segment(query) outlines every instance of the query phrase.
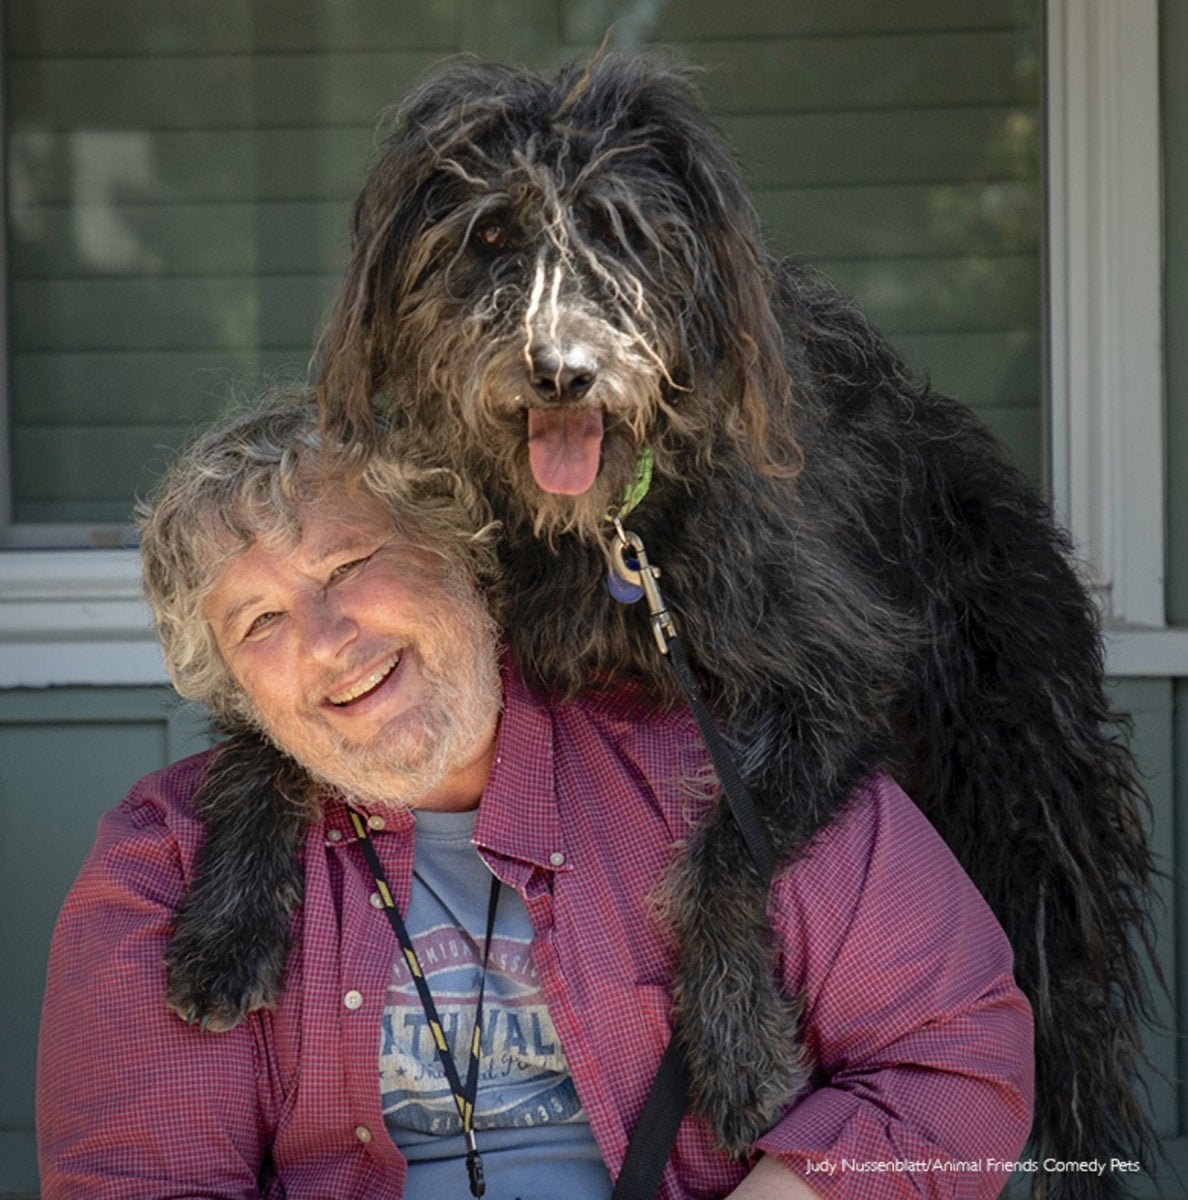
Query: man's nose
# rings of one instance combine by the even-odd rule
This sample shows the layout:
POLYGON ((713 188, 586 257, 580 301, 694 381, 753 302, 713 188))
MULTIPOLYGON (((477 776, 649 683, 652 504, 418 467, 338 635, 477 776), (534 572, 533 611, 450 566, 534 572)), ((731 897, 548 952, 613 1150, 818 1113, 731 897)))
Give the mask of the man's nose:
POLYGON ((313 657, 322 660, 333 660, 357 636, 358 628, 352 617, 339 602, 333 593, 323 592, 307 599, 300 609, 300 626, 304 650, 313 657))

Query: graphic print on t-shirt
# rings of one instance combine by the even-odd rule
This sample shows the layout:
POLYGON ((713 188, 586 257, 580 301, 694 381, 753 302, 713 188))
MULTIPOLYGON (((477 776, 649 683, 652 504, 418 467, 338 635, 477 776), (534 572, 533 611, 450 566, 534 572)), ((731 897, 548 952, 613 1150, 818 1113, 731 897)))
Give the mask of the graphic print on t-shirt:
MULTIPOLYGON (((580 1120, 581 1107, 532 964, 528 937, 506 936, 497 930, 492 940, 485 998, 476 1128, 524 1128, 580 1120)), ((461 1122, 413 979, 402 956, 396 961, 385 999, 380 1060, 381 1101, 387 1123, 430 1135, 460 1134, 461 1122)), ((410 931, 461 1080, 467 1077, 483 947, 450 923, 419 931, 410 931)), ((519 907, 506 891, 500 906, 519 907)))

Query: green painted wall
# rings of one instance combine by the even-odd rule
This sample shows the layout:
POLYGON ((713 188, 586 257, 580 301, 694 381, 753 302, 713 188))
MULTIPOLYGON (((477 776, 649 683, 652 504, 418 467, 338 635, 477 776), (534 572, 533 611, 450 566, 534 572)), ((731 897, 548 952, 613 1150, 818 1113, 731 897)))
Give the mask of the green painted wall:
POLYGON ((208 745, 203 722, 166 688, 65 688, 0 692, 0 956, 5 984, 0 990, 0 1193, 32 1194, 38 1188, 32 1131, 36 1042, 47 950, 56 914, 92 840, 98 819, 143 775, 208 745))
MULTIPOLYGON (((1178 626, 1188 625, 1188 334, 1188 154, 1188 90, 1183 86, 1188 68, 1188 6, 1180 0, 1160 0, 1161 88, 1163 135, 1165 266, 1165 357, 1167 400, 1168 556, 1167 591, 1168 621, 1178 626)), ((1164 1086, 1175 1096, 1175 1122, 1167 1127, 1169 1157, 1179 1174, 1179 1189, 1188 1188, 1188 1042, 1182 1032, 1188 1029, 1188 889, 1184 885, 1184 864, 1188 863, 1188 828, 1182 816, 1188 812, 1188 679, 1175 680, 1171 694, 1171 813, 1178 816, 1160 843, 1166 868, 1175 875, 1166 887, 1165 950, 1170 995, 1168 1001, 1169 1021, 1180 1033, 1178 1040, 1162 1042, 1165 1053, 1159 1062, 1174 1083, 1164 1086)), ((1178 1195, 1174 1180, 1169 1180, 1165 1195, 1178 1195)))

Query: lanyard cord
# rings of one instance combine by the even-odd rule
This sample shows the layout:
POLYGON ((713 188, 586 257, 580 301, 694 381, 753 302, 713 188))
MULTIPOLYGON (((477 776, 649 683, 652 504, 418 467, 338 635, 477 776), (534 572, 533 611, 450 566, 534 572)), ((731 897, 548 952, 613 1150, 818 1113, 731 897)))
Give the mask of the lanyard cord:
POLYGON ((463 1085, 434 1002, 411 938, 395 904, 384 870, 367 832, 366 824, 357 812, 351 811, 350 817, 371 871, 387 917, 400 945, 414 982, 460 1117, 467 1150, 466 1163, 471 1194, 477 1198, 485 1193, 485 1177, 473 1127, 480 1061, 484 997, 490 951, 500 890, 499 879, 492 874, 487 916, 483 960, 466 1081, 463 1085))

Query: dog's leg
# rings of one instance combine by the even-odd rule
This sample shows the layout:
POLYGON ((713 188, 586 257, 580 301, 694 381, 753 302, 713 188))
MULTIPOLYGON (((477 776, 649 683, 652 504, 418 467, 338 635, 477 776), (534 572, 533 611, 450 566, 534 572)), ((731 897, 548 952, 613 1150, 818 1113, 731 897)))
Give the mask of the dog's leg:
POLYGON ((769 881, 757 871, 725 805, 697 828, 670 873, 668 881, 674 928, 682 950, 673 992, 676 1027, 689 1065, 692 1108, 710 1122, 724 1151, 739 1158, 749 1154, 757 1138, 776 1122, 784 1105, 804 1087, 809 1071, 800 1040, 801 1000, 784 997, 778 985, 772 935, 766 914, 769 881))
MULTIPOLYGON (((1118 720, 1105 699, 1100 628, 1094 606, 1072 564, 1071 549, 1032 488, 977 418, 961 405, 917 387, 890 349, 854 307, 812 277, 790 273, 785 280, 806 370, 822 399, 818 412, 825 431, 806 469, 832 511, 850 511, 851 550, 861 571, 915 619, 923 634, 905 667, 895 706, 900 737, 893 756, 896 775, 942 835, 1001 921, 1016 952, 1016 979, 1032 1003, 1036 1021, 1037 1093, 1033 1137, 1038 1151, 1066 1161, 1095 1159, 1107 1152, 1145 1158, 1155 1141, 1136 1093, 1141 1023, 1151 1016, 1145 967, 1155 963, 1147 902, 1152 863, 1146 840, 1142 789, 1118 720)), ((1062 1196, 1110 1194, 1113 1183, 1066 1176, 1052 1188, 1062 1196)))
POLYGON ((257 733, 238 733, 223 744, 193 803, 205 818, 207 833, 187 895, 175 914, 173 936, 166 954, 167 982, 166 1003, 184 1020, 218 1032, 232 1028, 255 1009, 274 1005, 279 995, 289 946, 289 921, 302 896, 302 868, 300 854, 309 820, 304 801, 308 785, 296 764, 257 733))

